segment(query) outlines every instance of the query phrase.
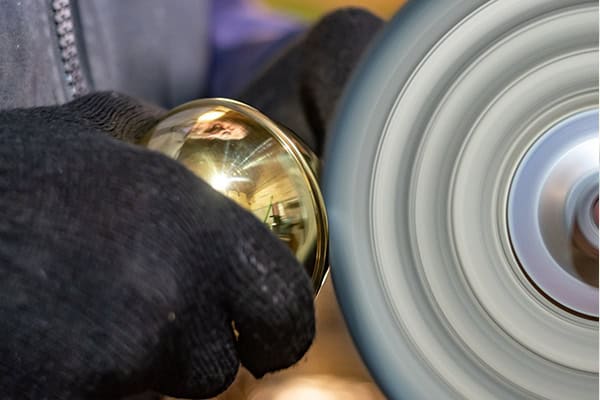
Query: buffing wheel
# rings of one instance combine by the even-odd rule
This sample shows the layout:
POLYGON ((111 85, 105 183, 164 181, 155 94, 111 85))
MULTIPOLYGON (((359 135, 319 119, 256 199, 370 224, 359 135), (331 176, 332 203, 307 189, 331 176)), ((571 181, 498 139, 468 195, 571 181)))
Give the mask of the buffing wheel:
POLYGON ((598 190, 598 2, 569 0, 435 1, 412 1, 390 22, 360 66, 341 104, 326 152, 323 184, 330 225, 332 275, 344 315, 365 362, 386 394, 392 399, 598 399, 598 253, 596 213, 598 190))

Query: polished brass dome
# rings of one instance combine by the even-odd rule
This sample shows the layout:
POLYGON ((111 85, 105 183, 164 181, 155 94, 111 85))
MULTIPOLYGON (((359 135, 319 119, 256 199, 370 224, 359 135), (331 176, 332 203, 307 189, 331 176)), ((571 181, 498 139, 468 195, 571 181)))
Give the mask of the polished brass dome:
POLYGON ((324 203, 315 177, 318 171, 319 160, 294 134, 276 124, 254 108, 233 100, 216 98, 192 101, 170 111, 140 142, 148 148, 158 151, 179 161, 218 191, 230 198, 252 213, 289 247, 311 276, 316 293, 322 284, 327 268, 327 247, 328 229, 324 203))

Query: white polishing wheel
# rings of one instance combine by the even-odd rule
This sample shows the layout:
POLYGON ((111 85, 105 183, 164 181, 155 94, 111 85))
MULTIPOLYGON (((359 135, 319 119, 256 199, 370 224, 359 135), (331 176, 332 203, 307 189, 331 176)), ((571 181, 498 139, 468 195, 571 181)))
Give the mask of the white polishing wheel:
POLYGON ((377 382, 390 399, 598 399, 598 1, 573 0, 420 0, 407 3, 382 32, 358 69, 340 107, 326 151, 323 185, 329 217, 332 273, 338 297, 355 342, 377 382))

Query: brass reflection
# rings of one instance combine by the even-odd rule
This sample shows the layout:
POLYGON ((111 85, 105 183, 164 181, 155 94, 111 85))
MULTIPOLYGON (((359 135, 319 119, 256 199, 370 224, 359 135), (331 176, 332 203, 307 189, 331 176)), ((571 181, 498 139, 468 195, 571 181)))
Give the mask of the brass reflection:
POLYGON ((322 199, 315 177, 319 159, 291 133, 282 129, 256 110, 242 103, 225 99, 202 99, 178 107, 165 116, 141 142, 150 149, 159 151, 179 161, 214 188, 251 212, 288 246, 311 275, 316 292, 321 285, 326 269, 327 235, 327 222, 322 199))

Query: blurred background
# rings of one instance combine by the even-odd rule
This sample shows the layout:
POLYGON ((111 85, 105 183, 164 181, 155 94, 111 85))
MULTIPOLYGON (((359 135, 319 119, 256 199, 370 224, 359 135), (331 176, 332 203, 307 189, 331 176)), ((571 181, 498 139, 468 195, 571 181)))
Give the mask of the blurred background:
POLYGON ((301 19, 308 21, 314 20, 323 14, 336 8, 347 6, 356 6, 365 8, 378 15, 383 18, 388 18, 393 15, 395 11, 401 7, 405 0, 356 0, 352 1, 346 0, 261 0, 265 5, 273 9, 293 15, 301 19))
MULTIPOLYGON (((329 275, 316 301, 317 333, 315 342, 303 360, 291 369, 270 375, 258 381, 253 378, 245 370, 241 369, 235 383, 217 400, 381 400, 385 398, 371 378, 358 353, 348 332, 337 302, 333 285, 329 275)), ((356 6, 365 8, 385 19, 389 18, 406 2, 404 0, 261 0, 262 5, 310 23, 331 10, 346 6, 356 6)))

